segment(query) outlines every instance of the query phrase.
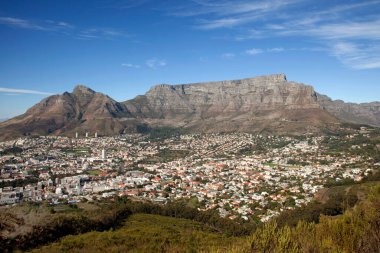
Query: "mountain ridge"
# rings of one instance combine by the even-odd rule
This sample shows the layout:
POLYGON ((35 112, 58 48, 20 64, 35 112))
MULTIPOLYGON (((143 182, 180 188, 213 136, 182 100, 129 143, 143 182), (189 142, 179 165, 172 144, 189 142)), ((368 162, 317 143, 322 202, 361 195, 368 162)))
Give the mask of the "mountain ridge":
POLYGON ((361 104, 348 103, 338 100, 333 100, 327 96, 317 93, 312 86, 287 80, 285 73, 234 80, 171 85, 167 84, 159 84, 152 87, 144 94, 123 102, 118 102, 106 95, 95 91, 83 85, 77 85, 71 93, 65 92, 60 95, 54 95, 46 98, 29 109, 23 114, 12 119, 0 123, 1 140, 26 135, 62 134, 71 135, 75 132, 98 132, 103 135, 111 135, 126 132, 138 132, 140 128, 170 127, 183 128, 190 131, 201 132, 239 131, 244 132, 263 132, 279 134, 287 133, 300 134, 311 132, 315 133, 331 128, 335 128, 342 122, 348 122, 380 126, 380 102, 365 103, 361 104))

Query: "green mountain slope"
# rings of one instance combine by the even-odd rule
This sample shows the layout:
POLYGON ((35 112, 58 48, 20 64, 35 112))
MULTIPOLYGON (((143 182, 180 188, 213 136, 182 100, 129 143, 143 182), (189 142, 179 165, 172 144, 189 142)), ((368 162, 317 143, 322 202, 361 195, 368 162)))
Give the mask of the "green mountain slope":
POLYGON ((33 252, 134 252, 208 252, 212 251, 225 252, 233 248, 249 250, 250 244, 250 240, 245 237, 228 237, 215 231, 200 223, 184 219, 178 218, 166 217, 158 215, 144 214, 136 214, 130 216, 126 221, 124 226, 118 230, 101 232, 91 232, 80 235, 72 235, 64 237, 61 241, 32 251, 33 252))

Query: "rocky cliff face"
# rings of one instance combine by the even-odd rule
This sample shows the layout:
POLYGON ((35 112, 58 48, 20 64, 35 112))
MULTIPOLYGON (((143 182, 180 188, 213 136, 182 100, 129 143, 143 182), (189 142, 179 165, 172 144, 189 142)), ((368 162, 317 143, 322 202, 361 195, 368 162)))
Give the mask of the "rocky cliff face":
POLYGON ((155 123, 165 125, 175 125, 200 131, 261 131, 266 130, 276 132, 290 131, 296 133, 315 130, 323 126, 338 123, 336 119, 321 109, 317 100, 317 96, 312 87, 293 82, 288 82, 284 74, 273 75, 239 80, 181 85, 158 85, 153 87, 144 95, 124 103, 127 109, 137 118, 150 119, 150 124, 155 123))
POLYGON ((333 115, 340 119, 344 121, 349 122, 360 124, 365 124, 380 127, 380 102, 366 103, 357 104, 355 103, 346 103, 341 100, 333 100, 327 96, 319 94, 317 94, 317 98, 318 102, 322 107, 333 115))
POLYGON ((292 82, 288 82, 283 74, 264 76, 240 80, 180 85, 157 85, 152 88, 142 97, 124 103, 130 110, 141 116, 147 116, 157 118, 168 118, 172 117, 176 118, 179 114, 186 115, 190 115, 194 114, 201 115, 206 117, 213 116, 217 113, 233 114, 238 113, 249 113, 253 110, 271 110, 279 108, 297 109, 301 108, 304 109, 319 108, 315 93, 312 87, 292 82))
POLYGON ((153 86, 145 95, 138 96, 131 100, 120 103, 103 94, 94 91, 84 86, 77 86, 72 93, 65 93, 48 97, 28 110, 25 114, 4 122, 0 122, 0 139, 7 139, 18 136, 32 134, 72 134, 77 131, 81 133, 88 132, 109 135, 127 131, 136 131, 141 125, 153 127, 167 126, 178 127, 197 132, 241 131, 246 132, 262 132, 282 134, 300 134, 308 132, 320 132, 326 129, 336 129, 342 120, 350 122, 380 126, 380 103, 356 104, 345 103, 341 101, 333 101, 327 97, 316 93, 313 87, 298 83, 287 81, 284 74, 277 74, 239 80, 189 84, 169 85, 165 84, 153 86))

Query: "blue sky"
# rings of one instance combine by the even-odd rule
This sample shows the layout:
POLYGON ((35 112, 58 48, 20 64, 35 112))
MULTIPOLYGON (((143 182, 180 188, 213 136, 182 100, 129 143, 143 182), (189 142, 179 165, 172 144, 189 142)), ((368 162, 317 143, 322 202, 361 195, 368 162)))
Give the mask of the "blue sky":
POLYGON ((317 91, 333 98, 353 102, 380 101, 380 1, 294 0, 253 1, 243 0, 140 0, 102 1, 96 0, 36 1, 2 0, 0 4, 0 118, 8 118, 19 114, 48 95, 71 91, 76 84, 83 84, 108 95, 120 102, 144 93, 152 86, 158 83, 174 84, 243 78, 276 73, 285 73, 288 79, 313 85, 317 91))

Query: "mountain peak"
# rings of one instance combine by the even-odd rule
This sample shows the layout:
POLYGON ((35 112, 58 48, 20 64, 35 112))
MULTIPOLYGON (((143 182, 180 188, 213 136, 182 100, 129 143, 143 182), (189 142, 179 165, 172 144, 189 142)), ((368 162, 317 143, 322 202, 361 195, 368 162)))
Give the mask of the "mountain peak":
POLYGON ((281 74, 274 74, 269 76, 271 76, 275 79, 279 81, 287 81, 286 75, 283 73, 279 73, 281 74))
POLYGON ((82 93, 83 94, 94 94, 95 92, 95 91, 91 89, 84 85, 80 84, 76 85, 73 91, 74 94, 82 93))

